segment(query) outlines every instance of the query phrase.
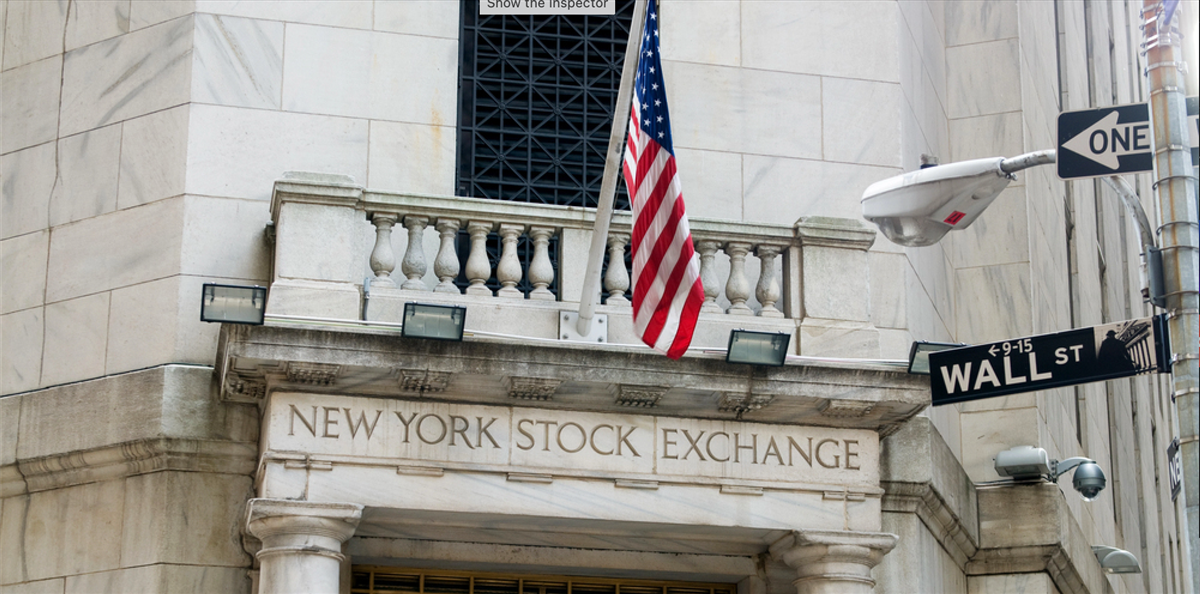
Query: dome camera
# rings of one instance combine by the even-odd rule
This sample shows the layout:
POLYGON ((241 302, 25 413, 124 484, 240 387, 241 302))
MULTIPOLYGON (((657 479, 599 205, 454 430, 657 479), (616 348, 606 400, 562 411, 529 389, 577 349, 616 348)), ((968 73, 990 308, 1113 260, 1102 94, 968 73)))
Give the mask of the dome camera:
POLYGON ((1061 461, 1051 460, 1044 449, 1031 446, 1017 446, 999 453, 995 457, 995 469, 1000 476, 1011 477, 1018 482, 1047 480, 1056 483, 1059 476, 1075 468, 1072 485, 1085 501, 1093 501, 1106 486, 1106 477, 1100 466, 1093 460, 1083 457, 1074 457, 1061 461))
POLYGON ((1093 501, 1098 495, 1106 486, 1106 478, 1103 471, 1098 464, 1091 462, 1086 462, 1079 465, 1075 470, 1073 478, 1073 485, 1075 489, 1082 497, 1086 501, 1093 501))

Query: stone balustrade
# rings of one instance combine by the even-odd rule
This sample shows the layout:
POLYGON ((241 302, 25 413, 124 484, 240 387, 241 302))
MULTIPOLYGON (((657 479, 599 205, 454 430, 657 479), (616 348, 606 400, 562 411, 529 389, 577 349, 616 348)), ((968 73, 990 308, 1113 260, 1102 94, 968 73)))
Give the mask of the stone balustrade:
MULTIPOLYGON (((344 176, 289 174, 276 183, 272 207, 275 232, 275 269, 268 313, 355 318, 362 314, 362 276, 370 276, 367 319, 397 320, 400 302, 488 302, 538 308, 553 313, 574 309, 581 299, 595 209, 443 196, 418 195, 363 189, 344 176), (494 264, 487 251, 489 236, 500 244, 499 257, 494 264), (532 256, 518 257, 519 241, 532 246, 532 256), (459 253, 459 236, 464 230, 469 240, 466 254, 459 253), (398 226, 404 230, 404 241, 392 241, 398 226), (557 239, 557 263, 551 257, 551 240, 557 239), (461 273, 467 282, 464 290, 454 283, 461 273)), ((866 254, 875 234, 857 221, 813 217, 788 225, 752 223, 695 218, 690 221, 695 248, 699 255, 705 298, 701 314, 718 322, 710 346, 722 346, 730 326, 809 334, 810 345, 825 343, 835 350, 820 353, 833 356, 878 356, 878 337, 869 323, 866 254)), ((606 303, 599 313, 630 317, 630 272, 625 265, 632 225, 630 212, 616 212, 607 240, 607 270, 602 280, 606 303)), ((526 335, 532 328, 526 323, 509 323, 526 335)), ((557 336, 557 328, 541 333, 557 336)))

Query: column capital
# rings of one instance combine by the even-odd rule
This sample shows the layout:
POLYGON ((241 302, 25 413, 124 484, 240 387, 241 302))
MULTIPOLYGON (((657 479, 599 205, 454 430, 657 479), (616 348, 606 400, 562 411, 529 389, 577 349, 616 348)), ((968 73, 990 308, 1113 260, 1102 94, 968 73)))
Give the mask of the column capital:
POLYGON ((246 529, 262 541, 262 547, 256 555, 261 567, 259 589, 260 594, 335 594, 340 591, 339 566, 346 559, 341 552, 342 544, 352 536, 361 519, 363 506, 355 504, 325 503, 256 498, 250 500, 247 513, 246 529))
POLYGON ((797 579, 793 582, 798 594, 843 593, 871 593, 875 584, 870 571, 895 545, 898 539, 896 535, 885 533, 838 531, 793 531, 770 546, 771 555, 785 563, 797 573, 797 579))

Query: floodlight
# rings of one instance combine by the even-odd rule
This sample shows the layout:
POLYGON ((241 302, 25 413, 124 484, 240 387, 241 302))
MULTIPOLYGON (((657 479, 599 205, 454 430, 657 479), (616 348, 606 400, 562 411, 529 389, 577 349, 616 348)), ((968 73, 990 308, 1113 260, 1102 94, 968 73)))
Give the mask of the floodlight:
POLYGON ((402 336, 413 338, 423 338, 454 341, 461 341, 463 337, 466 307, 455 306, 423 304, 411 302, 405 304, 403 319, 402 336))
POLYGON ((768 366, 782 366, 785 362, 790 341, 790 333, 780 333, 760 332, 738 329, 731 331, 726 359, 727 363, 739 363, 768 366))
POLYGON ((267 290, 261 286, 242 286, 205 283, 202 288, 201 321, 212 322, 260 325, 264 324, 265 305, 267 290))

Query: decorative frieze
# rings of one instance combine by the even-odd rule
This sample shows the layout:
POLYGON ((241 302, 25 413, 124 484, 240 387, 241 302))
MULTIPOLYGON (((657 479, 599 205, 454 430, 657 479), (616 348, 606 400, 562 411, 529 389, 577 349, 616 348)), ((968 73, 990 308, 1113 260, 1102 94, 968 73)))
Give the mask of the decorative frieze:
POLYGON ((756 394, 724 393, 720 395, 718 402, 718 410, 721 412, 734 412, 740 415, 745 413, 759 410, 769 405, 774 400, 774 395, 770 394, 756 394))
POLYGON ((289 382, 320 386, 330 386, 335 382, 341 370, 341 365, 301 362, 287 362, 285 374, 289 382))
POLYGON ((834 399, 826 400, 826 401, 819 406, 819 410, 823 416, 838 418, 852 418, 863 417, 867 415, 874 409, 874 402, 834 399))
POLYGON ((505 377, 504 384, 510 398, 542 401, 551 399, 561 383, 561 380, 544 378, 514 377, 505 377))
POLYGON ((400 389, 405 392, 416 393, 420 394, 441 392, 445 390, 449 383, 451 375, 449 372, 443 372, 428 370, 415 370, 403 369, 398 371, 400 389))
POLYGON ((647 386, 621 385, 617 389, 618 393, 614 403, 620 406, 636 408, 652 408, 656 406, 658 402, 668 389, 667 387, 647 386))

